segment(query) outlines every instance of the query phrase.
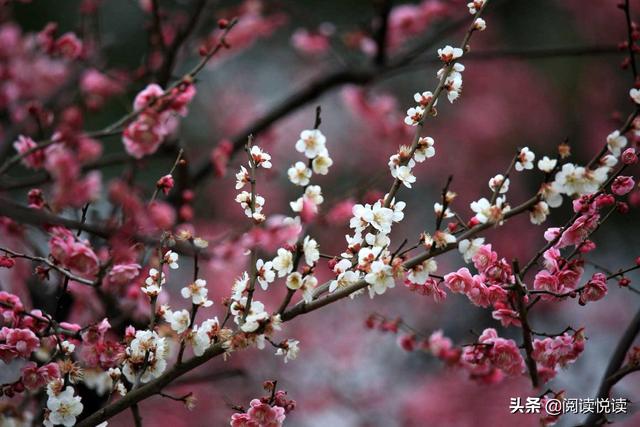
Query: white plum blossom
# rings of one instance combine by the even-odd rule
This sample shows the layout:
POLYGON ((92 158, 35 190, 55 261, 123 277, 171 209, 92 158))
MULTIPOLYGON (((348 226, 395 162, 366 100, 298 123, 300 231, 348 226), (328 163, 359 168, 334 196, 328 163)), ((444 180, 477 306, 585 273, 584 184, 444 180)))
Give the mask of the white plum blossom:
POLYGON ((430 276, 428 275, 435 273, 437 270, 437 262, 433 259, 427 259, 421 263, 411 268, 408 273, 407 278, 408 281, 415 284, 424 284, 430 276))
POLYGON ((306 264, 310 266, 314 265, 320 258, 320 254, 317 241, 313 239, 309 236, 305 236, 303 243, 303 252, 306 264))
POLYGON ((530 215, 530 219, 531 223, 538 225, 543 223, 546 219, 546 218, 549 213, 549 207, 547 203, 542 200, 535 205, 531 208, 530 215))
POLYGON ((305 186, 309 184, 312 173, 311 168, 310 170, 304 162, 298 161, 293 166, 288 169, 288 175, 289 179, 293 184, 301 186, 305 186))
MULTIPOLYGON (((269 317, 269 314, 264 310, 264 306, 261 302, 253 300, 251 303, 251 307, 248 313, 244 323, 242 324, 241 329, 244 332, 254 332, 260 326, 260 322, 266 321, 269 317)), ((240 322, 242 315, 238 313, 236 316, 236 323, 240 322)), ((245 305, 247 299, 243 298, 245 305)))
POLYGON ((448 218, 452 218, 455 214, 448 208, 443 211, 443 205, 440 203, 436 202, 435 204, 434 202, 434 212, 436 216, 437 217, 448 218))
POLYGON ((166 281, 166 277, 164 273, 160 272, 154 268, 150 268, 148 277, 145 280, 145 286, 141 288, 141 291, 150 297, 155 297, 161 292, 162 288, 166 281))
POLYGON ((498 174, 489 180, 488 184, 490 189, 495 192, 499 187, 499 194, 502 194, 508 192, 510 182, 509 178, 505 178, 502 174, 498 174))
POLYGON ((201 356, 211 344, 210 338, 206 332, 201 332, 200 329, 195 329, 197 330, 192 331, 189 341, 193 349, 194 355, 201 356))
POLYGON ((395 281, 393 276, 391 267, 380 260, 375 260, 371 265, 370 272, 365 275, 365 281, 370 285, 371 295, 376 294, 380 295, 385 293, 386 289, 395 287, 395 281))
POLYGON ((290 202, 290 208, 291 208, 293 212, 302 212, 304 205, 304 197, 300 197, 294 201, 290 202))
POLYGON ((266 262, 259 258, 256 262, 256 278, 262 289, 266 291, 270 283, 272 283, 275 279, 275 273, 272 268, 274 268, 271 261, 266 262))
POLYGON ((599 163, 603 166, 610 168, 614 167, 618 162, 618 158, 612 154, 606 154, 600 158, 599 163))
POLYGON ((63 353, 70 355, 71 354, 75 351, 75 344, 72 343, 68 341, 64 340, 59 345, 63 353))
POLYGON ((287 276, 286 281, 286 285, 288 289, 295 290, 300 290, 303 295, 303 300, 308 303, 312 301, 313 297, 313 292, 318 282, 315 276, 309 275, 303 277, 299 272, 293 272, 287 276))
POLYGON ((433 236, 433 242, 437 248, 445 248, 450 244, 454 244, 456 241, 456 237, 448 232, 440 230, 437 230, 433 236))
POLYGON ((366 247, 361 248, 358 253, 358 266, 364 269, 370 264, 377 259, 379 254, 381 253, 382 249, 381 247, 374 247, 376 246, 370 248, 366 247))
POLYGON ((418 106, 407 109, 407 115, 404 120, 405 124, 412 126, 415 126, 422 121, 425 111, 423 107, 418 106))
POLYGON ((561 192, 570 196, 574 195, 580 195, 583 193, 583 189, 585 182, 586 169, 575 165, 571 163, 565 163, 555 177, 556 188, 561 192))
POLYGON ((296 359, 299 353, 299 341, 297 340, 288 339, 282 346, 278 348, 275 354, 279 356, 284 356, 284 362, 286 363, 290 360, 296 359))
POLYGON ((448 45, 443 48, 438 49, 437 52, 440 58, 443 62, 448 63, 456 59, 460 58, 463 54, 463 50, 460 48, 455 48, 449 45, 448 45))
POLYGON ((352 208, 352 212, 353 216, 350 220, 350 228, 354 229, 356 232, 360 232, 364 230, 369 224, 365 217, 370 217, 369 211, 371 210, 371 206, 369 204, 363 205, 359 204, 355 204, 352 208))
POLYGON ((477 18, 474 22, 474 29, 480 31, 484 31, 486 28, 486 22, 485 20, 481 18, 477 18))
POLYGON ((187 330, 190 324, 190 315, 188 311, 184 309, 177 311, 173 311, 166 309, 164 314, 164 318, 170 325, 172 330, 180 334, 187 330))
POLYGON ((610 168, 605 166, 592 170, 579 166, 567 162, 555 176, 555 184, 557 189, 562 193, 571 196, 578 195, 592 194, 599 190, 600 185, 606 181, 610 168))
POLYGON ((330 281, 329 292, 333 292, 339 288, 343 288, 347 287, 356 283, 360 280, 360 276, 356 271, 347 270, 338 274, 337 279, 330 281))
MULTIPOLYGON (((390 204, 390 209, 392 209, 393 210, 392 221, 397 223, 398 222, 402 221, 404 217, 404 213, 403 211, 406 206, 406 202, 401 201, 397 202, 393 199, 390 204)), ((389 196, 387 195, 389 194, 385 195, 385 199, 389 196)))
POLYGON ((540 160, 538 161, 537 165, 538 169, 542 171, 542 172, 549 173, 553 171, 557 164, 557 159, 550 159, 549 157, 545 156, 540 160))
POLYGON ((522 171, 526 169, 528 170, 533 169, 533 162, 535 158, 535 154, 527 147, 523 147, 520 151, 518 155, 517 160, 515 164, 515 169, 518 171, 522 171))
MULTIPOLYGON (((462 90, 463 83, 462 74, 465 68, 463 64, 459 63, 455 63, 447 76, 445 80, 445 86, 444 86, 447 91, 447 97, 450 103, 452 103, 457 99, 458 99, 462 90)), ((442 67, 437 73, 438 78, 442 78, 442 76, 446 69, 442 67)))
POLYGON ((503 210, 502 206, 504 202, 504 197, 498 197, 493 205, 486 198, 482 198, 479 200, 471 203, 470 205, 471 209, 477 214, 475 216, 480 223, 495 222, 499 222, 503 215, 503 210))
POLYGON ((56 394, 49 387, 48 390, 47 410, 49 410, 48 421, 50 425, 64 425, 65 427, 69 427, 75 425, 77 417, 82 413, 83 407, 80 396, 74 396, 74 390, 71 386, 67 386, 64 390, 56 394))
POLYGON ((321 175, 328 175, 329 169, 333 164, 333 160, 329 156, 327 151, 319 154, 313 159, 312 164, 312 169, 314 173, 321 175))
POLYGON ((424 232, 420 234, 420 243, 426 250, 430 250, 433 245, 434 241, 432 236, 428 233, 424 232))
POLYGON ((400 153, 404 151, 406 147, 405 146, 401 146, 399 152, 394 154, 389 157, 388 165, 392 175, 393 176, 395 177, 395 172, 396 168, 402 164, 402 161, 400 153))
POLYGON ((607 143, 608 150, 616 157, 620 156, 621 151, 627 144, 627 138, 623 135, 617 130, 608 135, 606 139, 607 143))
POLYGON ((232 299, 236 301, 240 300, 244 291, 248 288, 249 280, 249 274, 245 271, 242 275, 235 280, 232 287, 232 299))
POLYGON ((470 14, 474 15, 482 8, 486 1, 487 0, 473 0, 467 4, 470 14))
POLYGON ((334 265, 333 270, 334 273, 339 274, 344 272, 348 270, 352 267, 352 262, 351 260, 342 258, 334 265))
POLYGON ((392 209, 382 206, 381 202, 378 201, 372 206, 368 204, 364 205, 357 204, 354 206, 352 211, 354 216, 350 222, 350 227, 355 229, 357 231, 362 231, 367 225, 371 225, 377 230, 385 234, 390 232, 394 216, 394 212, 392 209))
POLYGON ((141 382, 145 383, 160 376, 165 370, 167 366, 166 359, 170 350, 166 338, 162 338, 154 331, 144 330, 136 331, 135 337, 126 349, 125 352, 126 359, 122 367, 122 373, 130 383, 135 384, 139 376, 141 382), (142 371, 143 365, 147 367, 142 371))
POLYGON ((365 241, 370 247, 384 248, 390 245, 390 238, 386 235, 382 233, 367 233, 365 237, 365 241))
POLYGON ((214 319, 207 319, 198 326, 195 326, 187 338, 191 344, 195 355, 200 356, 212 345, 212 336, 219 330, 220 326, 217 317, 212 318, 214 319))
POLYGON ((413 159, 417 162, 421 163, 427 159, 435 156, 434 139, 430 137, 420 137, 418 141, 417 147, 414 153, 413 159))
POLYGON ((348 250, 342 253, 341 256, 346 259, 351 259, 356 250, 361 246, 364 240, 361 232, 355 231, 353 236, 345 235, 345 239, 347 243, 348 250))
POLYGON ((255 204, 253 212, 251 208, 252 199, 251 192, 243 191, 237 195, 235 201, 239 203, 244 210, 246 216, 250 218, 255 218, 255 214, 261 214, 262 209, 264 205, 265 201, 264 197, 257 195, 255 197, 255 204))
POLYGON ((181 288, 181 294, 183 298, 187 299, 191 298, 193 304, 200 306, 207 307, 211 306, 213 302, 207 299, 208 293, 207 284, 206 280, 202 279, 197 279, 192 283, 185 287, 181 288))
POLYGON ((246 184, 250 182, 251 179, 249 173, 245 167, 244 166, 240 166, 240 171, 236 173, 236 187, 235 185, 236 190, 239 190, 243 188, 246 184))
POLYGON ((278 277, 284 277, 293 270, 293 256, 292 252, 284 248, 279 248, 277 251, 277 256, 273 259, 272 264, 274 270, 278 273, 278 277))
POLYGON ((255 145, 250 148, 250 153, 254 163, 255 163, 256 167, 262 167, 268 169, 272 167, 271 161, 271 156, 265 152, 258 146, 255 145))
POLYGON ((395 177, 401 181, 407 188, 411 188, 412 184, 416 182, 416 177, 412 173, 411 167, 407 165, 396 167, 395 172, 395 177))
POLYGON ((157 269, 153 268, 152 267, 149 271, 148 276, 145 280, 145 285, 150 285, 155 283, 159 283, 160 285, 164 285, 166 281, 166 277, 164 273, 159 272, 157 269))
POLYGON ((295 145, 295 149, 299 152, 304 154, 307 158, 313 159, 320 154, 326 152, 326 138, 319 129, 312 130, 306 130, 302 131, 298 140, 295 145))
POLYGON ((295 290, 299 289, 302 285, 303 277, 301 273, 297 272, 293 272, 287 276, 285 283, 286 283, 287 288, 292 289, 290 290, 295 290))
POLYGON ((631 98, 636 104, 640 104, 640 90, 636 89, 637 88, 632 88, 631 90, 630 88, 629 94, 631 98))
POLYGON ((194 246, 197 248, 201 249, 205 249, 209 246, 209 242, 206 240, 200 237, 194 237, 193 242, 194 246))
MULTIPOLYGON (((433 99, 433 93, 429 91, 427 91, 420 93, 416 93, 414 94, 414 98, 415 102, 419 104, 421 106, 426 108, 426 107, 433 99)), ((437 104, 437 100, 435 100, 433 105, 437 104)))
POLYGON ((304 197, 315 205, 317 206, 323 203, 324 199, 322 195, 322 188, 318 185, 309 185, 305 190, 304 197))
POLYGON ((179 258, 178 254, 177 253, 170 250, 165 253, 164 258, 164 262, 172 269, 178 269, 179 267, 178 263, 177 262, 179 258))
POLYGON ((313 293, 315 289, 318 284, 318 279, 313 275, 308 275, 304 277, 301 289, 303 295, 303 299, 306 303, 310 303, 313 299, 313 293))
POLYGON ((539 192, 540 196, 546 201, 549 207, 554 208, 561 206, 563 200, 562 198, 561 189, 556 181, 551 182, 543 184, 539 192))
POLYGON ((318 185, 310 185, 306 187, 306 188, 303 196, 294 201, 290 202, 290 206, 293 212, 302 212, 305 202, 311 205, 312 209, 315 211, 317 211, 319 205, 323 203, 324 199, 322 195, 322 188, 318 185))
POLYGON ((471 240, 467 239, 461 240, 458 245, 458 251, 462 254, 463 258, 466 263, 470 263, 473 257, 484 243, 485 239, 483 238, 476 238, 471 240))

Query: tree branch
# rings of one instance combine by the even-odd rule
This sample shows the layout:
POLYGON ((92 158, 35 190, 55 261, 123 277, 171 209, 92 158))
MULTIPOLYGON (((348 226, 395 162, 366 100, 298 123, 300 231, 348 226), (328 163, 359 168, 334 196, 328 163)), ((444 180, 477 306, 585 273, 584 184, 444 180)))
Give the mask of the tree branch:
MULTIPOLYGON (((598 389, 596 397, 604 399, 609 397, 612 388, 621 378, 616 373, 620 370, 628 352, 636 337, 640 331, 640 311, 639 309, 621 337, 610 359, 598 389)), ((591 413, 584 422, 584 427, 591 427, 602 424, 607 421, 603 414, 591 413)))

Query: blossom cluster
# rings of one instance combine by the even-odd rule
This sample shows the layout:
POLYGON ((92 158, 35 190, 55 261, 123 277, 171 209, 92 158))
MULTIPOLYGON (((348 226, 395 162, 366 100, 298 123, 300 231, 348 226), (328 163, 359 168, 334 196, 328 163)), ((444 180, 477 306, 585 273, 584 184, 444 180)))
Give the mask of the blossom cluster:
POLYGON ((291 208, 293 212, 298 213, 303 221, 307 222, 317 214, 319 205, 323 203, 324 199, 322 195, 322 191, 320 185, 310 185, 310 181, 313 174, 323 175, 327 175, 333 162, 326 147, 326 138, 319 129, 303 130, 298 140, 295 145, 295 149, 307 158, 308 165, 301 161, 297 162, 287 170, 289 179, 293 184, 304 187, 304 192, 302 196, 290 203, 291 208))
POLYGON ((155 153, 167 136, 174 132, 178 124, 177 116, 186 116, 188 111, 187 107, 197 92, 194 85, 191 81, 183 81, 165 91, 157 84, 151 84, 137 94, 132 105, 136 115, 135 119, 128 124, 123 132, 123 143, 128 154, 139 159, 145 156, 155 153))
MULTIPOLYGON (((346 297, 368 294, 371 299, 390 292, 397 285, 441 303, 451 294, 461 294, 474 306, 489 309, 494 323, 517 328, 522 344, 505 332, 487 327, 468 344, 458 346, 440 330, 424 336, 398 319, 389 321, 374 315, 367 320, 368 327, 398 334, 398 346, 407 351, 425 351, 481 383, 492 384, 529 373, 534 387, 551 380, 584 352, 585 330, 568 328, 559 334, 537 333, 526 318, 531 307, 575 298, 580 306, 601 300, 610 292, 608 283, 617 276, 620 287, 630 287, 627 270, 596 272, 585 277, 586 255, 597 247, 591 236, 612 213, 628 213, 627 197, 638 187, 632 173, 625 175, 638 160, 635 146, 640 130, 637 110, 625 126, 608 134, 601 154, 585 165, 571 159, 568 144, 561 144, 556 155, 538 156, 528 147, 518 147, 508 169, 488 179, 489 195, 468 200, 469 216, 453 206, 458 199, 449 179, 433 209, 436 226, 397 244, 392 238, 410 210, 401 193, 418 185, 414 168, 436 155, 434 138, 422 135, 425 119, 436 116, 439 98, 445 95, 451 105, 462 95, 464 66, 459 61, 468 53, 470 35, 487 27, 480 15, 487 0, 473 0, 466 5, 473 19, 460 47, 446 45, 436 51, 441 64, 435 89, 414 93, 415 105, 403 116, 392 96, 349 87, 342 93, 346 102, 377 136, 409 140, 388 158, 391 189, 346 196, 329 209, 320 182, 342 158, 331 157, 318 108, 315 125, 289 140, 299 159, 283 171, 297 194, 287 200, 292 216, 265 215, 268 191, 257 192, 261 174, 274 167, 271 155, 264 150, 274 133, 260 130, 261 147, 250 136, 245 147, 247 158, 235 171, 235 200, 250 223, 248 230, 226 230, 213 247, 195 231, 215 234, 219 228, 195 220, 196 181, 181 147, 173 168, 145 188, 133 176, 142 159, 174 150, 171 143, 196 94, 196 75, 221 48, 246 48, 285 23, 284 14, 268 14, 261 1, 249 0, 219 16, 218 27, 202 41, 199 51, 202 62, 182 78, 172 79, 173 63, 181 49, 181 20, 170 21, 154 1, 140 4, 154 21, 148 63, 138 71, 148 84, 134 98, 132 111, 101 131, 83 132, 84 112, 102 109, 112 97, 127 93, 130 76, 113 70, 98 70, 91 60, 93 44, 69 32, 59 36, 53 24, 37 35, 24 35, 10 25, 0 25, 0 55, 10 83, 0 85, 0 108, 18 122, 29 117, 37 126, 26 123, 11 139, 17 155, 2 167, 20 163, 52 183, 51 195, 37 187, 28 191, 29 225, 40 225, 45 238, 32 240, 18 218, 0 217, 3 243, 23 240, 20 250, 33 249, 34 256, 0 248, 0 268, 25 279, 20 259, 37 264, 33 271, 48 296, 56 279, 61 279, 51 314, 26 308, 19 296, 0 291, 0 360, 14 370, 12 380, 0 386, 2 396, 40 396, 45 406, 39 420, 46 425, 73 426, 90 404, 82 399, 87 388, 111 405, 117 398, 123 407, 136 407, 140 394, 163 394, 161 389, 186 366, 197 366, 218 355, 226 360, 241 349, 272 347, 283 363, 293 363, 307 346, 302 337, 278 339, 283 322, 346 297), (564 200, 571 200, 572 217, 564 227, 548 227, 544 233, 547 244, 523 267, 494 250, 500 244, 480 234, 492 226, 500 227, 513 216, 523 212, 533 224, 541 225, 564 200), (55 85, 47 81, 30 89, 17 75, 33 67, 33 74, 67 75, 74 64, 79 67, 81 103, 55 115, 42 105, 22 106, 24 99, 51 94, 55 85), (98 164, 103 153, 102 137, 121 135, 130 168, 103 188, 98 164), (537 171, 542 182, 529 200, 517 206, 512 195, 521 183, 514 179, 526 171, 537 171), (332 253, 316 227, 348 223, 347 242, 332 253), (438 275, 445 264, 435 257, 456 248, 466 266, 438 275), (232 278, 232 287, 213 288, 212 272, 224 272, 216 284, 232 278), (185 259, 193 259, 193 271, 186 272, 185 259), (34 134, 51 135, 49 139, 33 140, 34 134), (272 307, 277 295, 285 297, 272 307)), ((385 36, 391 53, 450 11, 449 5, 428 0, 390 8, 385 36)), ((266 397, 251 400, 249 409, 234 405, 231 426, 280 426, 296 404, 271 382, 266 397)), ((338 29, 323 23, 315 30, 297 30, 291 41, 296 49, 311 55, 328 52, 338 29)), ((386 69, 381 43, 366 29, 346 35, 343 42, 376 56, 376 71, 386 69)), ((214 148, 209 169, 222 176, 243 139, 229 138, 214 148)), ((627 355, 629 366, 638 366, 637 348, 627 355)), ((633 87, 628 94, 638 109, 640 90, 633 87)), ((168 397, 193 407, 193 399, 168 397)))
POLYGON ((266 200, 255 192, 255 170, 260 167, 266 169, 270 169, 272 165, 271 162, 271 156, 256 145, 252 145, 249 149, 249 164, 250 172, 242 165, 240 170, 236 175, 236 190, 242 189, 248 182, 251 186, 251 192, 243 191, 237 195, 236 202, 240 204, 246 216, 253 219, 257 223, 265 221, 266 217, 262 212, 266 200))
POLYGON ((275 390, 276 383, 269 381, 265 382, 265 390, 271 391, 271 395, 257 399, 251 400, 249 409, 243 413, 236 413, 231 416, 230 425, 234 427, 264 426, 275 427, 281 426, 289 413, 295 409, 296 405, 296 401, 288 399, 286 391, 280 390, 275 390))

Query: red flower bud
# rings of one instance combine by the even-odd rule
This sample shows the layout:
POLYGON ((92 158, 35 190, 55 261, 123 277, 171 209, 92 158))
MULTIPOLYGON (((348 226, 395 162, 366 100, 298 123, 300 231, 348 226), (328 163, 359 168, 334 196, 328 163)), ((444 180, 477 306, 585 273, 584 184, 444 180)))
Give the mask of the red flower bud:
POLYGON ((637 155, 634 148, 627 148, 622 154, 621 159, 624 164, 631 165, 637 163, 638 159, 637 155))
POLYGON ((12 258, 5 256, 0 256, 0 267, 11 269, 15 264, 15 260, 12 258))

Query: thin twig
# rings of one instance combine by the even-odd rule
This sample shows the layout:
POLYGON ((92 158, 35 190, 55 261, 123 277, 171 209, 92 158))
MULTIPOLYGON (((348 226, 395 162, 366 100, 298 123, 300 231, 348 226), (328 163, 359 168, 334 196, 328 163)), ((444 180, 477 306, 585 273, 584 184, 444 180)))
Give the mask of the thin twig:
POLYGON ((49 259, 44 257, 34 256, 18 252, 5 248, 0 248, 0 252, 1 251, 15 258, 19 258, 26 259, 37 262, 42 263, 55 270, 61 273, 65 277, 74 281, 85 285, 94 287, 97 286, 97 283, 93 281, 79 276, 73 273, 69 270, 53 262, 49 259))

